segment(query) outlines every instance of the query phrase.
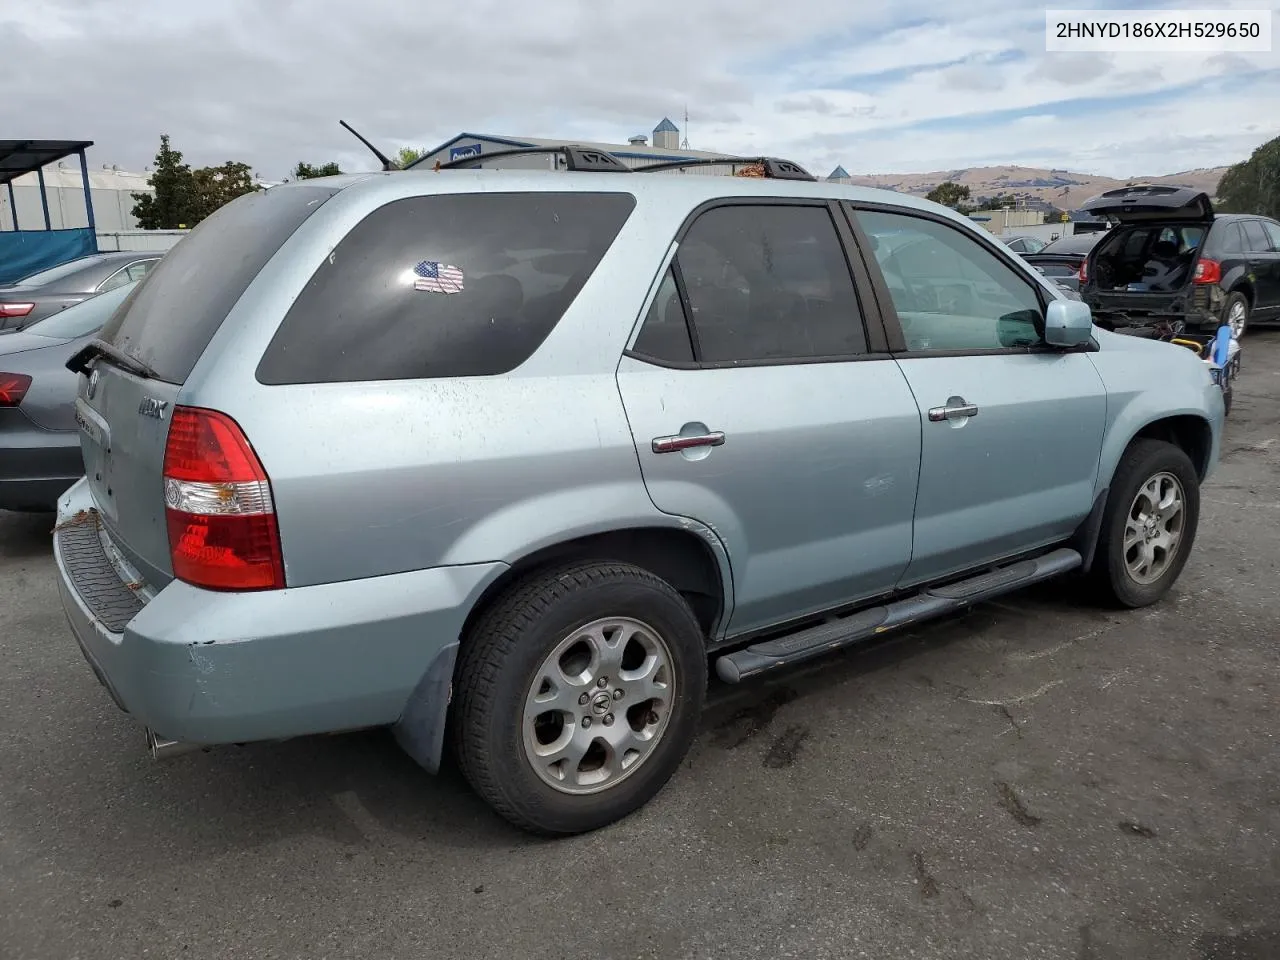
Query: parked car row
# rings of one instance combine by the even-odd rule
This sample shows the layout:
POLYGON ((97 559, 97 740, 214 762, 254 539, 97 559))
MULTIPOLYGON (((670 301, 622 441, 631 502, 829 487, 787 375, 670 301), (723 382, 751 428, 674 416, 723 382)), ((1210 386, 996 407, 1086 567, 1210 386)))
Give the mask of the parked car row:
POLYGON ((1110 603, 1133 609, 1159 601, 1177 580, 1196 539, 1200 485, 1219 459, 1223 394, 1190 350, 1096 328, 1089 309, 962 216, 916 197, 815 181, 792 163, 765 161, 762 179, 649 175, 600 152, 567 153, 565 174, 443 169, 289 183, 237 199, 203 221, 159 263, 70 361, 85 475, 60 498, 54 544, 63 608, 87 660, 111 697, 145 729, 153 752, 387 726, 414 760, 434 772, 448 743, 475 791, 513 824, 550 835, 594 829, 636 810, 663 788, 693 741, 711 669, 725 683, 739 683, 1044 579, 1069 574, 1110 603))
POLYGON ((92 297, 118 288, 143 278, 162 256, 160 252, 126 252, 100 253, 72 260, 27 276, 14 284, 0 285, 0 333, 9 333, 25 329, 49 316, 92 297))

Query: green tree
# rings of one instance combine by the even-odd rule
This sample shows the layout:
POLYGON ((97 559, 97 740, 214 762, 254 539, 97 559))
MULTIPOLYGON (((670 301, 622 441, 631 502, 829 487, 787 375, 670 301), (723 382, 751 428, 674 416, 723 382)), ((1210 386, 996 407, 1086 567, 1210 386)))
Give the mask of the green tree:
POLYGON ((256 190, 250 166, 241 162, 227 161, 220 166, 200 168, 191 173, 196 201, 195 219, 192 225, 238 197, 256 190))
POLYGON ((182 161, 182 152, 172 149, 168 134, 161 134, 159 150, 155 157, 154 169, 148 181, 155 193, 135 193, 131 195, 135 202, 131 212, 141 229, 173 229, 191 225, 196 218, 196 200, 191 168, 182 161))
POLYGON ((1260 214, 1274 218, 1280 217, 1280 136, 1260 146, 1247 160, 1230 167, 1222 177, 1217 190, 1218 208, 1224 212, 1260 214))
POLYGON ((316 166, 303 162, 299 162, 292 173, 295 180, 341 175, 342 172, 336 162, 330 162, 316 166))
POLYGON ((401 147, 398 153, 396 159, 402 169, 419 159, 425 155, 425 151, 420 148, 406 147, 401 147))
POLYGON ((218 166, 193 169, 182 161, 182 152, 172 149, 168 135, 162 135, 160 149, 156 156, 154 170, 148 181, 154 194, 131 194, 135 202, 132 214, 142 229, 176 229, 191 228, 221 206, 239 196, 256 190, 249 165, 230 160, 218 166))
POLYGON ((955 208, 959 207, 963 201, 970 200, 970 189, 967 185, 963 185, 950 181, 945 181, 926 194, 926 199, 938 203, 955 208))

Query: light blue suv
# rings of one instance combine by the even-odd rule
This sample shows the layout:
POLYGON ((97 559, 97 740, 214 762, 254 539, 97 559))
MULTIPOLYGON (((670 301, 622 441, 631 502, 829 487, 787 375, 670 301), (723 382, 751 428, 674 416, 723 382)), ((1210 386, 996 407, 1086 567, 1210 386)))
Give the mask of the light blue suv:
POLYGON ((710 669, 733 684, 1059 574, 1127 608, 1154 603, 1172 587, 1193 548, 1202 482, 1217 460, 1224 405, 1207 367, 1185 348, 1095 330, 1089 312, 960 215, 909 196, 817 182, 790 163, 765 161, 754 178, 624 170, 610 155, 566 149, 559 170, 449 169, 350 176, 279 186, 237 200, 197 226, 130 295, 96 340, 68 364, 81 373, 77 410, 87 475, 63 496, 54 540, 64 606, 85 657, 118 704, 144 726, 156 756, 206 746, 386 725, 423 767, 435 771, 448 742, 476 792, 519 827, 554 835, 593 829, 634 811, 662 789, 695 737, 710 669))

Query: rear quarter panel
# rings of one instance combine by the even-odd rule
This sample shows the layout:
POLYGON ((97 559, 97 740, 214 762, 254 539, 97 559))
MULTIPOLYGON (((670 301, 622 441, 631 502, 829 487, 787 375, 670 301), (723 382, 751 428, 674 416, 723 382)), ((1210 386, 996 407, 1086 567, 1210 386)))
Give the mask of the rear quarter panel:
POLYGON ((1147 425, 1172 416, 1195 416, 1210 426, 1212 441, 1205 472, 1206 479, 1216 465, 1220 448, 1222 427, 1225 415, 1221 390, 1212 382, 1206 365, 1186 347, 1096 329, 1095 336, 1102 348, 1090 356, 1107 388, 1107 424, 1100 460, 1097 491, 1107 487, 1124 452, 1133 438, 1147 425))

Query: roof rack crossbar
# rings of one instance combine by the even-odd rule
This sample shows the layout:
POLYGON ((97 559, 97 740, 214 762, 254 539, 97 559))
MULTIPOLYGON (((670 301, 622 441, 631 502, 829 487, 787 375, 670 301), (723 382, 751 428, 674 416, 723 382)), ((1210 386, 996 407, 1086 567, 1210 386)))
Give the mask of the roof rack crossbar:
POLYGON ((579 145, 561 145, 506 149, 485 154, 476 154, 434 165, 436 170, 469 168, 488 160, 499 158, 545 154, 559 155, 563 157, 568 170, 578 172, 631 172, 627 166, 607 151, 579 145))
POLYGON ((772 157, 737 157, 731 156, 720 158, 693 158, 657 163, 637 168, 636 172, 655 172, 705 166, 732 166, 755 165, 763 168, 766 178, 786 180, 815 181, 817 178, 793 161, 772 157))

